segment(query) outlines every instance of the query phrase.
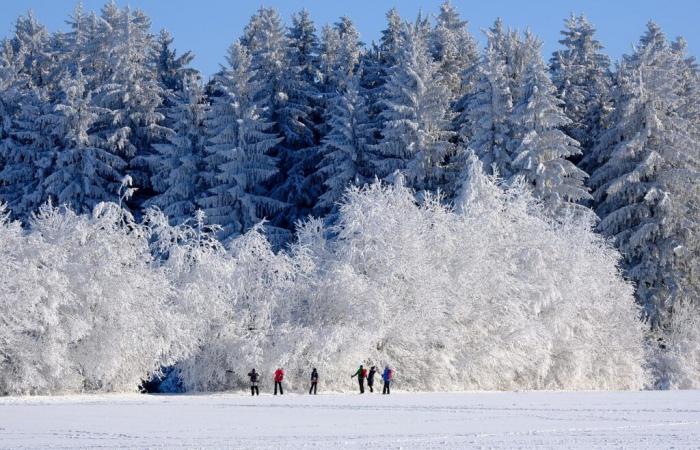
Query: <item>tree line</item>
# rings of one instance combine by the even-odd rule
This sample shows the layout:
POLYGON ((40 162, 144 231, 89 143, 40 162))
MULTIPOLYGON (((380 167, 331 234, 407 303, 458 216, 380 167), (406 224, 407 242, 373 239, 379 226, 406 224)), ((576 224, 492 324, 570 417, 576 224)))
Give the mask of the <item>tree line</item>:
POLYGON ((700 73, 683 40, 669 41, 657 25, 650 23, 632 53, 613 64, 596 37, 594 28, 582 15, 567 18, 558 50, 545 62, 540 40, 531 33, 514 31, 498 20, 486 32, 486 46, 481 50, 454 6, 446 1, 434 17, 422 16, 406 22, 393 8, 386 14, 387 24, 378 42, 364 45, 350 17, 318 29, 306 10, 294 15, 287 26, 274 8, 260 8, 228 50, 220 71, 207 81, 191 65, 192 53, 176 54, 168 32, 153 33, 146 14, 108 2, 99 13, 74 9, 67 32, 50 32, 30 14, 17 19, 14 35, 3 40, 0 57, 0 197, 14 217, 27 223, 43 203, 67 204, 78 213, 90 212, 99 202, 116 200, 120 180, 128 173, 137 189, 125 206, 139 216, 146 207, 158 207, 177 225, 203 210, 208 224, 220 225, 219 239, 238 237, 266 218, 265 232, 277 248, 291 242, 299 220, 311 215, 335 221, 346 188, 364 186, 377 179, 390 183, 399 180, 414 191, 417 202, 436 194, 445 205, 452 205, 468 179, 470 156, 476 154, 488 174, 498 176, 504 189, 522 182, 544 205, 553 221, 565 221, 570 215, 585 216, 620 249, 625 275, 634 282, 644 318, 655 328, 667 326, 677 304, 698 302, 699 135, 700 73))

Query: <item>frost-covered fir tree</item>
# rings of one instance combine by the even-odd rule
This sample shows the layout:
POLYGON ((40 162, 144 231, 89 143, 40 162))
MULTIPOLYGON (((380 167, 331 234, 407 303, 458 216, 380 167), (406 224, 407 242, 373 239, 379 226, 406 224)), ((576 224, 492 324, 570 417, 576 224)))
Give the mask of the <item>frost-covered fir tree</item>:
POLYGON ((692 112, 698 103, 697 71, 689 91, 689 66, 683 51, 668 43, 660 28, 650 22, 633 55, 624 56, 619 68, 614 94, 615 110, 611 118, 612 127, 604 133, 590 156, 599 167, 590 177, 590 184, 594 191, 595 209, 601 220, 598 228, 605 235, 613 238, 623 256, 626 273, 637 285, 636 296, 652 326, 666 325, 671 309, 683 298, 697 303, 698 217, 698 194, 697 181, 700 176, 700 152, 697 115, 692 112))
POLYGON ((542 43, 528 32, 521 38, 517 33, 504 29, 502 22, 498 19, 493 27, 487 31, 487 46, 477 71, 478 77, 474 89, 461 100, 465 107, 459 119, 461 141, 475 152, 483 162, 488 171, 512 183, 518 178, 524 178, 537 197, 545 201, 555 214, 562 206, 590 198, 583 184, 586 174, 569 161, 570 157, 580 153, 579 143, 562 132, 560 128, 570 123, 562 109, 540 53, 542 43))
POLYGON ((530 47, 524 54, 532 55, 528 58, 522 77, 521 96, 514 105, 510 119, 513 134, 513 156, 512 165, 514 176, 522 177, 531 188, 535 196, 543 200, 554 213, 563 207, 590 198, 584 184, 586 173, 576 167, 568 158, 581 153, 578 142, 565 134, 560 128, 572 122, 566 116, 555 94, 555 89, 548 75, 546 66, 540 55, 542 42, 528 32, 521 44, 530 47))
POLYGON ((39 87, 49 86, 55 49, 51 47, 51 38, 46 27, 39 23, 31 11, 25 16, 20 16, 15 23, 13 37, 6 41, 12 60, 11 64, 15 65, 17 72, 23 75, 28 86, 39 87))
POLYGON ((3 42, 0 63, 3 89, 0 93, 0 103, 2 111, 2 126, 0 146, 0 200, 7 203, 16 218, 26 219, 47 199, 42 188, 42 182, 52 162, 50 152, 53 144, 50 138, 50 130, 41 119, 51 112, 51 98, 55 80, 50 77, 50 70, 54 57, 49 35, 45 27, 38 23, 33 15, 29 14, 16 20, 14 37, 3 42))
POLYGON ((194 58, 194 54, 188 51, 180 55, 172 48, 173 38, 171 34, 165 30, 161 30, 158 36, 156 44, 157 49, 156 70, 158 79, 163 87, 170 91, 176 92, 182 90, 185 84, 191 82, 193 78, 198 76, 197 70, 188 66, 194 58))
POLYGON ((165 95, 163 86, 159 83, 153 62, 156 47, 154 37, 150 32, 150 20, 141 10, 131 11, 128 7, 120 10, 113 1, 103 8, 101 17, 103 25, 97 37, 103 44, 109 43, 109 50, 100 52, 100 56, 107 60, 97 62, 106 65, 106 72, 97 76, 105 77, 94 92, 93 99, 96 105, 111 111, 97 128, 106 150, 125 159, 129 165, 129 169, 139 190, 131 203, 137 207, 151 195, 149 157, 152 153, 152 144, 162 139, 167 130, 162 125, 164 117, 160 109, 165 95))
POLYGON ((366 151, 368 138, 367 111, 364 98, 361 94, 359 82, 361 74, 354 74, 348 82, 344 83, 344 91, 333 98, 330 105, 330 110, 327 116, 330 130, 323 140, 321 148, 323 158, 319 165, 319 172, 325 189, 316 206, 316 212, 322 214, 334 210, 349 185, 360 186, 366 182, 367 172, 366 151))
POLYGON ((588 154, 596 142, 596 138, 604 127, 604 119, 611 109, 610 92, 612 81, 609 57, 601 52, 603 46, 595 37, 595 27, 583 16, 576 17, 572 14, 565 22, 565 28, 561 33, 564 37, 559 41, 565 48, 555 52, 550 61, 552 80, 557 90, 557 96, 563 103, 563 110, 572 123, 563 127, 565 132, 580 143, 583 155, 588 154))
POLYGON ((201 195, 203 187, 202 172, 204 168, 203 163, 206 134, 204 125, 205 103, 204 92, 197 75, 189 75, 182 80, 182 85, 174 100, 176 103, 167 110, 166 119, 172 130, 166 134, 166 143, 157 143, 153 146, 158 153, 150 164, 154 169, 155 174, 152 184, 158 194, 147 201, 146 206, 158 206, 173 223, 181 223, 192 218, 197 209, 197 202, 201 195))
POLYGON ((321 78, 319 87, 322 97, 322 106, 324 110, 324 119, 318 128, 321 139, 330 131, 327 115, 332 107, 334 96, 341 95, 345 88, 345 83, 352 79, 354 73, 359 70, 360 61, 362 57, 362 44, 359 40, 359 34, 349 18, 344 17, 333 25, 325 25, 321 31, 319 65, 321 78))
POLYGON ((512 133, 509 119, 513 105, 513 98, 507 66, 509 62, 507 41, 511 38, 510 33, 505 29, 500 19, 486 32, 487 44, 477 69, 476 82, 473 89, 464 96, 460 102, 464 105, 458 119, 460 141, 474 151, 484 164, 485 170, 491 174, 497 173, 502 177, 510 177, 513 172, 511 166, 512 158, 508 146, 512 133))
POLYGON ((440 7, 440 12, 436 18, 436 23, 430 37, 430 49, 434 59, 438 64, 438 73, 450 91, 452 100, 458 99, 471 89, 473 81, 473 68, 478 63, 479 55, 476 42, 467 29, 467 22, 461 19, 455 7, 451 4, 450 0, 445 0, 440 7))
POLYGON ((244 46, 237 42, 230 47, 226 66, 216 77, 213 87, 215 94, 211 99, 211 105, 205 122, 210 142, 206 149, 204 178, 209 191, 200 201, 210 223, 222 225, 221 237, 235 236, 242 233, 281 208, 280 202, 266 196, 261 185, 276 173, 275 159, 269 155, 269 151, 282 140, 271 132, 272 124, 263 117, 261 107, 256 104, 254 97, 257 90, 254 73, 251 69, 251 58, 244 46))
POLYGON ((403 40, 403 21, 395 7, 386 13, 387 27, 381 31, 381 37, 378 44, 374 44, 371 49, 362 55, 362 75, 361 82, 362 94, 366 99, 368 118, 368 137, 372 139, 368 144, 375 145, 381 136, 380 131, 382 127, 381 112, 384 108, 381 100, 384 95, 385 87, 389 71, 397 63, 403 40))
POLYGON ((303 172, 304 160, 308 152, 299 154, 298 150, 314 146, 314 134, 311 116, 313 112, 311 102, 314 96, 314 86, 308 82, 304 58, 313 57, 314 48, 306 48, 309 38, 308 34, 313 25, 307 15, 299 19, 295 40, 291 39, 278 12, 271 8, 261 8, 251 18, 245 29, 241 42, 250 55, 255 87, 253 99, 261 108, 262 117, 272 125, 272 131, 283 139, 271 149, 270 153, 277 161, 277 175, 269 180, 266 187, 271 196, 288 205, 272 217, 274 224, 291 230, 299 212, 297 207, 308 208, 312 207, 301 187, 305 177, 303 172), (298 65, 291 68, 291 58, 295 58, 298 65), (302 56, 298 51, 309 51, 312 53, 302 56))
POLYGON ((352 75, 357 72, 362 52, 362 43, 359 37, 359 33, 350 18, 342 17, 340 21, 330 26, 325 26, 322 31, 320 63, 321 74, 323 78, 322 89, 324 94, 332 94, 342 91, 345 83, 352 79, 352 75))
POLYGON ((11 120, 11 127, 7 136, 0 145, 4 166, 0 174, 0 200, 4 201, 12 210, 14 217, 24 220, 28 219, 46 199, 42 183, 53 163, 52 154, 53 143, 50 136, 51 131, 45 119, 51 112, 51 106, 46 88, 31 87, 22 90, 19 96, 16 110, 11 120))
POLYGON ((76 74, 66 74, 61 83, 61 91, 53 112, 44 119, 52 129, 52 133, 56 146, 53 150, 52 160, 54 164, 49 175, 44 179, 43 184, 48 195, 56 205, 69 205, 77 213, 90 213, 98 203, 116 199, 121 174, 126 164, 120 157, 100 147, 95 136, 90 134, 90 130, 108 111, 91 105, 91 94, 88 90, 79 65, 76 74))
POLYGON ((385 96, 383 100, 384 106, 381 116, 383 122, 382 139, 374 148, 371 163, 376 174, 381 178, 390 179, 396 171, 402 172, 409 185, 418 191, 436 191, 442 182, 442 172, 445 155, 450 151, 452 134, 450 130, 449 91, 438 74, 437 68, 428 51, 424 24, 420 18, 413 24, 406 24, 404 43, 398 62, 392 69, 386 84, 385 96))
POLYGON ((285 227, 293 224, 297 217, 307 216, 320 193, 320 182, 315 175, 315 168, 321 158, 317 146, 320 132, 319 127, 323 120, 322 113, 323 103, 319 87, 319 82, 321 78, 319 66, 319 44, 314 23, 307 11, 303 10, 292 17, 292 24, 288 32, 286 90, 288 97, 285 108, 286 114, 295 118, 289 123, 297 129, 292 133, 281 132, 287 136, 286 145, 289 149, 279 161, 279 176, 275 183, 272 195, 290 204, 290 208, 284 214, 285 227))

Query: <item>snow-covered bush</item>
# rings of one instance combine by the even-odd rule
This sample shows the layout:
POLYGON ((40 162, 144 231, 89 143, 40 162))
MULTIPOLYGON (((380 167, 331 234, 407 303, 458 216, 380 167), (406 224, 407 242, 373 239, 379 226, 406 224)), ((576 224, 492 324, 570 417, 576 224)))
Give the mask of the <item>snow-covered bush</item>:
POLYGON ((337 223, 326 231, 316 223, 302 228, 295 256, 315 264, 314 275, 303 280, 307 292, 296 297, 307 302, 309 320, 301 322, 313 334, 304 361, 292 362, 304 367, 314 364, 325 372, 325 381, 338 389, 350 387, 347 376, 358 363, 389 364, 397 369, 403 389, 616 389, 639 388, 645 385, 643 331, 632 296, 632 287, 621 278, 617 266, 619 254, 592 232, 590 222, 577 217, 563 223, 550 221, 522 186, 503 191, 481 173, 480 164, 472 159, 472 172, 457 214, 430 197, 421 205, 415 204, 413 192, 401 186, 373 185, 348 192, 337 223))
POLYGON ((254 367, 262 374, 263 388, 276 367, 285 367, 292 389, 305 387, 311 367, 318 367, 325 387, 344 391, 355 387, 349 376, 359 363, 393 366, 401 389, 422 390, 505 389, 636 389, 645 385, 643 326, 633 299, 632 287, 621 278, 618 268, 619 254, 591 229, 593 222, 581 214, 554 221, 524 186, 515 184, 504 190, 482 172, 481 163, 472 156, 469 177, 453 210, 429 194, 418 204, 413 191, 402 185, 400 175, 395 185, 376 184, 348 190, 332 225, 315 218, 299 225, 298 241, 289 251, 274 252, 260 225, 224 246, 215 239, 217 228, 206 228, 202 212, 191 222, 172 227, 161 212, 151 209, 140 224, 114 204, 100 204, 90 216, 79 216, 64 208, 44 207, 27 233, 4 217, 0 229, 3 283, 0 287, 0 311, 4 326, 0 328, 0 391, 11 393, 28 393, 97 390, 131 390, 163 365, 172 365, 187 391, 212 391, 244 387, 248 370, 254 367))
POLYGON ((658 349, 654 360, 655 378, 660 388, 665 389, 700 389, 700 307, 686 302, 680 302, 674 310, 668 328, 663 337, 663 348, 658 349))
MULTIPOLYGON (((178 366, 185 389, 201 391, 219 390, 241 385, 250 368, 254 366, 260 368, 266 364, 264 357, 276 344, 273 332, 277 330, 283 320, 279 316, 290 316, 282 304, 286 292, 291 291, 291 274, 293 270, 290 258, 284 253, 275 254, 259 226, 232 242, 229 249, 211 245, 189 247, 188 254, 180 249, 176 259, 186 257, 191 264, 177 263, 181 268, 174 282, 184 305, 188 305, 189 315, 196 325, 195 335, 199 337, 198 344, 192 356, 182 361, 178 366), (191 258, 192 253, 197 253, 199 257, 191 258)), ((283 357, 284 345, 276 347, 275 359, 283 357)))
POLYGON ((341 390, 354 388, 349 376, 359 363, 394 366, 403 389, 428 390, 495 389, 638 389, 648 381, 644 370, 643 329, 629 284, 622 279, 617 267, 619 254, 591 230, 592 222, 579 216, 558 223, 551 220, 523 186, 503 190, 481 172, 480 163, 472 159, 472 170, 456 213, 429 196, 418 205, 411 190, 401 185, 388 186, 380 183, 347 191, 336 224, 327 227, 317 218, 300 225, 298 241, 288 254, 275 254, 257 229, 232 242, 232 248, 200 263, 191 272, 197 275, 194 290, 211 288, 207 327, 194 357, 180 364, 184 385, 200 391, 245 385, 245 372, 256 366, 266 383, 275 367, 286 367, 292 389, 305 385, 310 367, 318 367, 326 387, 341 390))
POLYGON ((104 203, 97 206, 91 215, 77 215, 69 209, 45 206, 33 220, 30 233, 23 233, 18 224, 5 221, 0 225, 1 259, 0 315, 4 324, 0 329, 0 393, 40 393, 135 390, 141 381, 164 365, 173 364, 188 347, 182 324, 184 316, 179 314, 171 286, 164 270, 152 264, 147 228, 136 223, 115 204, 104 203))

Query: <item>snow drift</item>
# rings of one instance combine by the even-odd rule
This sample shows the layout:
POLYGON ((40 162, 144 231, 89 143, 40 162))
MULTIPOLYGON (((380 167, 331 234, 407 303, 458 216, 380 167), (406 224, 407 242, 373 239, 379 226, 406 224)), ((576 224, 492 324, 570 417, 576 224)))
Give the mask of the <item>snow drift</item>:
POLYGON ((621 278, 617 264, 620 255, 592 231, 589 218, 576 216, 554 222, 521 185, 502 190, 472 159, 471 174, 454 211, 429 195, 418 205, 411 190, 398 183, 392 186, 379 183, 348 190, 332 225, 313 218, 299 225, 298 241, 287 251, 274 253, 259 226, 224 247, 204 225, 201 215, 191 224, 172 227, 161 213, 152 209, 139 224, 112 205, 100 205, 91 216, 77 216, 66 209, 46 207, 27 233, 5 219, 0 228, 3 283, 0 287, 0 360, 0 392, 27 393, 94 390, 130 390, 163 365, 174 364, 186 390, 208 391, 244 387, 246 373, 254 366, 266 377, 278 366, 285 367, 290 388, 305 386, 312 365, 319 369, 325 387, 344 391, 354 387, 349 376, 359 363, 394 366, 401 389, 420 390, 505 389, 638 389, 645 385, 643 330, 630 285, 621 278))

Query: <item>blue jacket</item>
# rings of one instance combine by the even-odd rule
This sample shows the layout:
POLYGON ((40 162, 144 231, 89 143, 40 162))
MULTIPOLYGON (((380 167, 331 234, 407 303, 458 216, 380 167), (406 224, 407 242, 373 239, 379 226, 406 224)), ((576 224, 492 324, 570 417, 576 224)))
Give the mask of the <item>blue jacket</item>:
POLYGON ((382 375, 382 379, 386 382, 387 381, 391 381, 392 372, 391 369, 387 368, 386 367, 382 375))

